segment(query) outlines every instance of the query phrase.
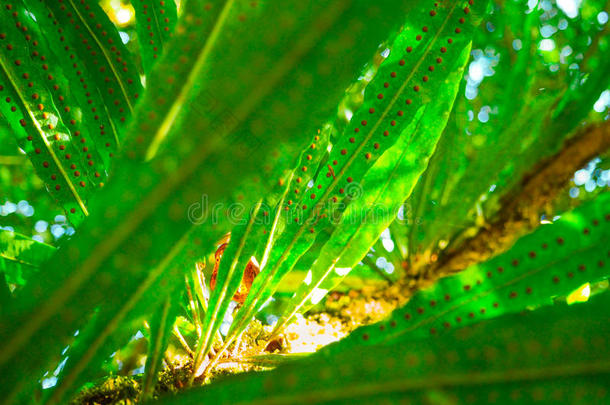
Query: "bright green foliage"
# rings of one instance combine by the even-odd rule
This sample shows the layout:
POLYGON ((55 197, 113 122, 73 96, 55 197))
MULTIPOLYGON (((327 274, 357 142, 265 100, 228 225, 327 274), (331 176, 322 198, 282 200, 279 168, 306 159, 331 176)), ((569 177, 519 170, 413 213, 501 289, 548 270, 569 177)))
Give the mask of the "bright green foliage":
POLYGON ((587 1, 588 17, 566 23, 567 29, 559 31, 552 37, 556 52, 543 52, 538 49, 543 39, 540 29, 558 26, 565 17, 562 12, 551 14, 537 8, 529 12, 527 2, 494 2, 494 13, 488 16, 473 40, 474 57, 485 63, 477 65, 485 76, 466 90, 477 97, 471 100, 464 97, 457 103, 438 150, 406 206, 409 225, 407 229, 409 261, 416 268, 427 265, 432 255, 470 235, 498 210, 500 200, 527 173, 531 173, 540 159, 557 151, 582 120, 595 121, 602 119, 603 114, 590 114, 593 105, 602 91, 610 86, 610 60, 602 56, 608 50, 607 27, 600 26, 595 17, 603 8, 603 2, 587 1), (570 50, 570 55, 559 56, 561 49, 570 50))
MULTIPOLYGON (((98 90, 102 98, 114 131, 119 133, 119 139, 128 120, 142 91, 139 75, 130 54, 124 46, 116 29, 102 9, 92 0, 68 0, 61 2, 45 2, 53 16, 51 22, 55 19, 63 31, 64 36, 70 40, 70 49, 77 55, 81 62, 88 70, 93 83, 98 90)), ((104 128, 110 134, 110 128, 104 128)), ((57 55, 65 58, 66 54, 57 55)), ((73 59, 68 53, 68 59, 73 59)), ((60 51, 66 51, 65 47, 60 51)))
POLYGON ((110 159, 118 147, 121 129, 132 110, 141 88, 136 70, 113 25, 95 2, 47 2, 14 0, 2 6, 0 13, 2 19, 0 89, 5 103, 0 103, 0 113, 5 117, 21 148, 28 154, 37 172, 53 196, 66 210, 71 222, 78 224, 88 213, 87 202, 94 191, 105 183, 110 159))
POLYGON ((159 307, 152 317, 150 323, 150 337, 148 343, 148 354, 146 359, 145 372, 142 381, 142 387, 141 398, 144 400, 151 398, 157 380, 158 374, 162 366, 163 356, 167 348, 172 329, 179 309, 179 300, 174 299, 172 295, 167 297, 165 303, 159 307))
MULTIPOLYGON (((68 363, 74 364, 71 378, 65 380, 64 393, 84 368, 104 359, 100 351, 119 325, 125 328, 164 302, 164 296, 157 296, 149 291, 167 292, 160 284, 169 280, 182 280, 173 271, 184 272, 184 263, 173 258, 188 258, 187 252, 202 248, 201 255, 210 250, 219 230, 208 226, 197 229, 200 234, 186 234, 190 224, 184 209, 185 202, 198 202, 201 190, 205 190, 211 201, 224 201, 243 173, 259 174, 250 141, 257 140, 261 151, 288 133, 309 138, 324 117, 330 116, 347 85, 378 44, 403 21, 408 2, 380 1, 374 7, 379 11, 362 23, 363 16, 369 16, 370 6, 346 1, 337 1, 322 6, 293 2, 282 7, 283 15, 278 15, 275 7, 260 3, 254 9, 247 3, 228 2, 211 35, 199 35, 204 26, 200 16, 209 16, 214 11, 199 10, 196 2, 186 2, 181 24, 173 41, 178 58, 169 51, 155 67, 156 72, 166 72, 162 81, 151 74, 150 86, 135 115, 132 130, 166 142, 155 158, 145 165, 131 154, 138 151, 128 146, 112 180, 90 204, 91 217, 79 229, 79 237, 67 243, 41 275, 26 287, 30 299, 16 303, 9 308, 9 319, 3 319, 2 338, 7 338, 7 348, 0 356, 3 374, 9 375, 1 391, 9 398, 26 383, 33 384, 32 376, 53 361, 95 308, 97 324, 90 326, 88 349, 69 357, 68 363), (183 41, 192 35, 196 38, 209 37, 201 49, 195 49, 202 43, 193 40, 183 41), (272 38, 279 40, 272 48, 264 44, 272 38), (190 70, 178 76, 169 75, 183 68, 190 70), (248 55, 255 63, 245 64, 240 61, 248 55), (215 176, 200 176, 203 167, 215 176), (292 22, 288 24, 268 24, 275 20, 292 22), (303 80, 310 80, 311 87, 302 87, 303 80), (185 46, 192 46, 191 53, 182 51, 185 46), (16 365, 10 361, 14 358, 23 359, 16 365), (194 242, 183 253, 187 241, 194 242), (190 108, 182 108, 186 99, 190 108), (357 37, 358 47, 351 47, 357 37), (305 92, 315 92, 315 99, 305 92)), ((138 135, 133 134, 134 144, 138 144, 138 135)))
MULTIPOLYGON (((12 0, 0 8, 0 154, 5 155, 6 126, 78 229, 55 248, 0 230, 0 252, 11 252, 6 283, 0 288, 1 402, 63 404, 79 389, 104 376, 122 357, 113 354, 143 331, 149 346, 140 399, 151 399, 172 331, 187 330, 183 351, 193 356, 191 380, 221 357, 203 361, 222 342, 221 354, 252 322, 271 312, 260 311, 288 277, 294 282, 281 293, 295 296, 279 314, 281 327, 298 310, 307 309, 349 274, 364 281, 389 277, 370 272, 374 257, 391 254, 378 239, 386 227, 396 245, 394 260, 436 253, 439 243, 463 238, 473 221, 469 215, 483 194, 485 214, 495 213, 503 195, 542 157, 553 152, 580 124, 601 119, 589 111, 601 89, 607 87, 607 40, 591 15, 600 7, 595 0, 585 2, 581 16, 553 39, 572 43, 574 69, 551 72, 547 65, 560 55, 538 55, 537 25, 556 17, 536 10, 523 15, 524 2, 501 3, 486 17, 487 2, 456 0, 426 4, 409 0, 282 2, 239 0, 182 1, 178 19, 174 1, 133 0, 140 56, 130 54, 114 26, 94 0, 12 0), (463 71, 470 57, 478 58, 490 42, 503 55, 494 79, 486 78, 475 100, 463 99, 463 71), (239 306, 227 337, 220 338, 220 325, 251 257, 262 267, 243 306, 239 306), (230 232, 230 241, 219 264, 215 290, 208 291, 203 272, 193 264, 204 260, 208 277, 216 240, 230 232), (467 121, 469 109, 476 112, 499 96, 503 122, 491 112, 492 125, 467 121), (406 217, 425 219, 407 228, 393 220, 412 191, 406 217), (40 383, 55 369, 56 387, 40 391, 40 383), (521 39, 523 52, 512 52, 505 43, 515 37, 521 39), (17 277, 45 260, 35 277, 17 277), (495 183, 500 192, 486 192, 495 183)), ((510 395, 510 384, 532 385, 544 398, 555 377, 580 381, 585 373, 608 372, 605 347, 596 361, 589 353, 607 328, 593 329, 601 314, 554 308, 537 317, 510 317, 457 332, 455 326, 547 304, 586 282, 607 278, 604 250, 608 240, 605 196, 526 237, 509 252, 417 294, 407 306, 382 323, 363 328, 330 350, 265 376, 244 377, 244 384, 214 386, 185 395, 194 402, 309 400, 367 400, 412 390, 415 402, 465 402, 467 388, 479 383, 480 401, 510 395), (530 319, 542 328, 564 318, 564 328, 550 331, 565 336, 572 327, 593 343, 566 369, 556 365, 564 349, 548 345, 542 333, 521 330, 514 319, 530 319), (499 356, 490 362, 470 348, 491 347, 497 353, 514 353, 511 329, 552 351, 539 366, 527 357, 532 373, 522 373, 515 356, 499 356), (449 349, 458 356, 435 361, 449 349)), ((256 365, 274 366, 283 362, 273 355, 251 358, 256 365)), ((6 170, 0 170, 0 185, 13 183, 6 180, 6 170)), ((19 154, 9 149, 10 163, 19 154)))
POLYGON ((23 286, 32 276, 38 269, 41 264, 53 256, 56 250, 53 246, 48 245, 11 231, 0 230, 0 272, 3 272, 8 283, 18 286, 23 286))
POLYGON ((355 330, 347 340, 355 345, 384 343, 402 336, 409 338, 426 336, 443 333, 450 329, 500 315, 551 304, 553 297, 564 296, 587 282, 595 282, 608 277, 610 234, 609 224, 610 220, 610 193, 604 193, 594 200, 571 212, 565 214, 555 223, 542 226, 534 232, 522 238, 508 251, 486 262, 474 266, 454 276, 442 279, 429 289, 423 290, 414 296, 405 307, 396 311, 386 321, 355 330))
MULTIPOLYGON (((455 1, 444 4, 438 3, 436 7, 422 6, 409 13, 409 19, 391 47, 389 55, 365 90, 363 104, 354 114, 343 135, 333 144, 326 166, 317 169, 317 175, 311 188, 301 196, 296 190, 288 195, 287 200, 295 198, 295 205, 288 204, 286 227, 275 242, 267 263, 260 276, 256 278, 246 302, 235 317, 229 335, 234 337, 241 332, 255 313, 275 291, 280 281, 294 266, 298 260, 312 245, 320 229, 324 229, 331 220, 336 204, 344 198, 351 198, 367 172, 386 150, 392 146, 412 123, 422 106, 430 102, 434 94, 442 88, 451 69, 458 65, 463 49, 468 47, 471 33, 478 20, 477 16, 484 7, 484 3, 477 3, 472 10, 466 2, 455 1)), ((427 155, 434 146, 433 142, 428 148, 418 152, 427 155)), ((325 147, 315 142, 309 148, 325 147)), ((362 188, 364 201, 369 190, 362 188)), ((412 128, 403 135, 410 138, 412 128)), ((386 175, 392 174, 391 168, 386 168, 386 175)), ((305 171, 311 169, 305 166, 299 170, 305 171)), ((407 196, 403 193, 399 199, 407 196)))
POLYGON ((172 0, 135 0, 133 4, 136 14, 136 26, 141 52, 143 66, 146 74, 150 72, 157 59, 161 57, 163 50, 172 34, 177 18, 176 3, 172 0))
POLYGON ((323 352, 306 359, 282 366, 273 372, 252 374, 228 379, 211 386, 193 390, 161 401, 162 404, 201 403, 228 404, 339 403, 378 403, 384 400, 403 403, 427 403, 431 404, 464 403, 484 404, 517 401, 524 403, 564 403, 579 404, 604 403, 608 401, 607 381, 610 376, 610 353, 607 343, 610 294, 604 293, 587 303, 570 307, 560 305, 531 313, 511 315, 452 331, 442 337, 414 340, 402 336, 393 340, 391 345, 353 347, 346 342, 337 342, 335 355, 323 352))
MULTIPOLYGON (((98 183, 95 179, 93 167, 89 166, 81 145, 71 138, 68 129, 62 121, 70 121, 69 114, 65 109, 79 104, 64 95, 60 84, 66 85, 65 81, 56 81, 58 69, 52 54, 45 45, 43 37, 35 30, 35 23, 25 13, 23 5, 17 2, 9 7, 2 7, 1 12, 3 31, 2 35, 0 88, 4 99, 0 106, 18 140, 19 145, 29 156, 41 177, 49 184, 48 188, 60 202, 64 203, 69 212, 78 210, 79 215, 87 214, 85 202, 98 183), (32 53, 38 57, 31 57, 32 53)), ((101 162, 98 155, 90 161, 97 161, 99 170, 101 162)), ((95 147, 92 152, 97 155, 95 147)))
POLYGON ((309 304, 317 304, 326 292, 332 290, 365 256, 384 230, 393 222, 399 209, 410 194, 418 178, 424 170, 448 119, 448 114, 456 97, 464 65, 468 59, 470 48, 466 47, 447 78, 445 87, 433 103, 428 104, 414 119, 412 125, 405 129, 394 146, 388 149, 363 178, 361 194, 348 207, 328 240, 317 255, 317 259, 310 268, 311 274, 299 289, 285 310, 287 314, 278 322, 277 331, 309 300, 309 304))

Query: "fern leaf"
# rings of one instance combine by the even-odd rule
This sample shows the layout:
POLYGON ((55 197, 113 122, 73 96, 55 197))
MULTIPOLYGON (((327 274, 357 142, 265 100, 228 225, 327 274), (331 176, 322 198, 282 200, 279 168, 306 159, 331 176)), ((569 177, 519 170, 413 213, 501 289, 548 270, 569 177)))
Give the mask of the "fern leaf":
MULTIPOLYGON (((0 353, 1 372, 10 376, 0 390, 7 398, 24 388, 23 384, 56 358, 63 346, 95 308, 101 329, 88 352, 68 359, 78 366, 62 391, 66 392, 80 370, 94 366, 106 340, 111 339, 120 321, 140 318, 152 310, 149 291, 169 279, 171 272, 186 269, 179 260, 200 249, 197 245, 185 246, 195 232, 189 234, 188 205, 200 200, 203 189, 213 203, 227 201, 233 188, 245 174, 262 173, 261 165, 251 163, 288 133, 298 137, 309 137, 313 133, 299 127, 316 128, 333 111, 345 89, 357 70, 402 19, 409 2, 380 1, 373 4, 336 0, 331 5, 291 2, 283 7, 284 14, 278 16, 277 9, 261 2, 254 9, 248 2, 231 11, 230 24, 225 25, 221 37, 209 48, 215 57, 205 59, 204 69, 174 78, 172 94, 186 94, 192 103, 177 111, 179 115, 171 129, 154 159, 143 165, 137 151, 127 146, 110 183, 90 202, 93 215, 79 230, 79 238, 69 241, 36 281, 25 286, 29 299, 13 303, 1 321, 0 338, 7 338, 6 349, 0 353), (228 116, 225 109, 203 110, 211 93, 217 105, 233 107, 228 116), (256 65, 240 62, 255 53, 260 60, 256 65), (269 38, 282 39, 272 48, 265 44, 269 38), (318 67, 329 67, 325 75, 317 75, 318 67), (311 78, 311 88, 301 85, 307 77, 311 78), (292 24, 268 24, 278 20, 292 24), (15 355, 24 361, 10 362, 15 355), (238 76, 242 87, 234 88, 238 76), (304 114, 292 114, 303 107, 304 114), (267 121, 258 121, 262 117, 273 117, 267 121), (293 18, 296 12, 304 18, 293 18), (355 47, 355 38, 362 38, 355 47)), ((151 91, 138 107, 133 124, 133 140, 137 144, 139 134, 156 134, 167 118, 151 119, 150 114, 167 115, 156 97, 164 95, 151 91)), ((207 222, 192 239, 201 242, 203 254, 220 232, 228 231, 207 222)), ((185 7, 199 2, 187 2, 180 19, 197 24, 204 11, 185 7)), ((168 62, 166 52, 152 71, 168 69, 180 59, 168 62)), ((184 64, 193 66, 201 53, 194 51, 183 56, 194 59, 184 64)), ((185 35, 197 34, 200 28, 192 28, 185 35)), ((170 76, 158 86, 169 84, 170 76)), ((157 82, 153 80, 148 83, 153 89, 157 82)), ((192 47, 203 45, 191 40, 192 47)))
POLYGON ((446 333, 451 329, 508 313, 512 313, 550 304, 553 297, 566 295, 585 283, 599 281, 610 276, 607 248, 610 236, 608 204, 610 193, 605 193, 596 199, 569 213, 562 215, 561 219, 550 225, 544 225, 534 232, 522 238, 507 252, 479 265, 473 266, 461 273, 441 280, 431 288, 420 292, 413 297, 406 306, 394 312, 388 320, 356 330, 348 339, 356 345, 386 342, 399 336, 426 336, 446 333))
POLYGON ((311 268, 306 282, 303 283, 285 309, 286 313, 278 323, 274 331, 280 330, 290 318, 309 301, 311 305, 320 301, 324 293, 332 288, 344 278, 365 256, 384 230, 393 222, 401 205, 411 192, 434 150, 446 123, 458 90, 465 64, 469 58, 470 47, 467 46, 446 80, 446 86, 436 100, 425 106, 420 115, 415 117, 411 126, 405 129, 396 144, 389 148, 365 175, 362 181, 362 195, 350 204, 330 238, 322 248, 311 268))
POLYGON ((431 403, 435 404, 456 403, 490 404, 517 401, 524 403, 552 403, 565 402, 577 404, 604 403, 608 400, 607 382, 610 375, 610 353, 606 342, 610 327, 607 321, 610 295, 605 293, 585 303, 569 307, 560 305, 531 313, 512 315, 453 331, 443 337, 416 340, 398 339, 393 344, 356 347, 338 342, 336 354, 320 353, 286 364, 271 372, 235 376, 161 400, 159 404, 168 405, 184 403, 250 404, 324 403, 431 403))
POLYGON ((99 91, 112 120, 112 124, 117 130, 121 134, 139 98, 142 94, 142 88, 137 70, 128 51, 123 44, 115 27, 95 0, 66 0, 61 2, 57 1, 45 2, 51 13, 51 18, 57 21, 64 33, 66 38, 72 38, 70 48, 89 71, 92 79, 99 91))
POLYGON ((17 138, 18 144, 28 155, 41 179, 45 182, 51 194, 63 205, 72 221, 78 223, 82 217, 88 215, 87 201, 95 189, 101 185, 106 176, 103 160, 98 154, 96 146, 90 141, 88 128, 77 121, 79 104, 71 94, 52 52, 21 3, 14 2, 2 8, 1 15, 3 23, 2 44, 0 58, 0 91, 5 96, 0 108, 17 138))
POLYGON ((170 294, 162 305, 153 316, 150 322, 150 338, 148 344, 148 350, 144 374, 142 382, 142 389, 140 399, 147 400, 152 397, 164 356, 175 321, 178 312, 180 300, 178 294, 170 294))
MULTIPOLYGON (((367 87, 364 97, 364 104, 355 112, 344 134, 331 149, 328 169, 318 175, 313 186, 287 213, 296 220, 289 223, 275 245, 266 268, 261 270, 262 277, 257 277, 247 300, 236 316, 228 336, 233 336, 245 327, 251 317, 273 293, 282 278, 311 246, 317 234, 316 230, 324 227, 331 218, 324 209, 343 198, 353 185, 361 182, 364 175, 380 156, 396 142, 399 136, 411 123, 421 106, 429 103, 434 93, 443 86, 450 67, 454 65, 469 42, 474 28, 478 22, 477 14, 484 4, 477 4, 473 14, 467 3, 455 1, 443 4, 439 3, 432 9, 423 6, 410 13, 409 21, 393 45, 389 56, 381 65, 375 77, 367 87)), ((312 148, 319 147, 313 143, 312 148)))
POLYGON ((177 18, 177 10, 174 0, 137 0, 133 3, 136 15, 136 28, 141 51, 143 65, 146 75, 150 72, 155 63, 160 57, 173 31, 177 18))

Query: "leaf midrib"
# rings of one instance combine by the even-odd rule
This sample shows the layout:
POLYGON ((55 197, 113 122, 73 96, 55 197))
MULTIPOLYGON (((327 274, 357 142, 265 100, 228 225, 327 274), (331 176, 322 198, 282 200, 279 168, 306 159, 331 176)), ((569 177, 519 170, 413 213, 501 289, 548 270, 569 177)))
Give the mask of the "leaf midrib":
POLYGON ((73 0, 68 0, 68 1, 83 24, 86 28, 90 35, 94 40, 103 54, 115 77, 123 95, 126 103, 130 111, 133 112, 133 107, 131 103, 124 84, 121 79, 121 77, 118 73, 113 62, 112 63, 112 58, 108 54, 106 48, 101 44, 98 38, 93 31, 87 21, 83 17, 80 11, 75 4, 73 0))
POLYGON ((170 108, 161 122, 148 147, 145 154, 145 159, 149 160, 153 158, 157 152, 161 144, 171 129, 172 125, 175 121, 189 93, 193 88, 200 72, 205 65, 212 50, 217 41, 231 11, 235 0, 228 0, 225 4, 211 32, 188 75, 187 79, 181 90, 172 103, 170 108))
POLYGON ((524 368, 518 365, 513 365, 508 371, 493 371, 470 373, 457 372, 453 374, 449 373, 441 376, 425 376, 407 379, 401 378, 383 381, 369 379, 365 381, 360 380, 354 381, 325 390, 305 391, 297 391, 292 394, 272 396, 252 401, 241 402, 237 404, 259 404, 263 405, 276 404, 303 403, 311 400, 317 403, 334 400, 352 398, 361 398, 401 392, 408 392, 428 390, 439 388, 451 388, 479 386, 487 386, 505 383, 543 381, 569 377, 603 374, 610 372, 610 361, 606 359, 596 361, 578 362, 570 364, 553 365, 542 368, 524 368))
POLYGON ((158 371, 156 365, 163 354, 161 350, 163 343, 167 336, 168 332, 166 326, 168 320, 170 307, 172 306, 169 295, 166 299, 162 309, 162 314, 159 321, 159 329, 152 346, 152 353, 150 362, 151 368, 147 368, 141 385, 142 389, 141 394, 141 400, 146 400, 152 394, 154 377, 158 371))
POLYGON ((46 139, 45 134, 37 120, 30 109, 29 109, 24 97, 16 81, 11 72, 7 67, 4 58, 0 58, 0 66, 6 75, 12 87, 19 98, 21 104, 26 111, 28 116, 40 138, 43 142, 49 154, 58 168, 59 171, 66 182, 75 199, 85 216, 89 215, 86 207, 70 178, 64 169, 59 159, 46 139))

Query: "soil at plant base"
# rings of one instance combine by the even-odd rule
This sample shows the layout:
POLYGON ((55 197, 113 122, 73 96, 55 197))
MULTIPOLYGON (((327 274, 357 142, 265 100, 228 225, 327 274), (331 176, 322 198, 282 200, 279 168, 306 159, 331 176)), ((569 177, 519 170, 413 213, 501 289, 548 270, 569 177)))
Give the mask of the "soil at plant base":
MULTIPOLYGON (((344 293, 333 292, 327 297, 323 311, 309 313, 304 317, 300 315, 275 339, 269 340, 273 326, 266 326, 255 320, 241 339, 226 352, 206 380, 196 380, 195 384, 205 384, 228 375, 250 371, 258 371, 273 368, 287 360, 312 353, 324 346, 339 340, 359 326, 377 322, 388 316, 391 311, 405 304, 415 287, 415 281, 403 281, 390 285, 369 287, 344 293)), ((72 405, 103 405, 118 404, 125 405, 137 403, 140 390, 139 377, 120 377, 110 377, 95 387, 84 390, 72 401, 72 405)), ((179 391, 185 387, 192 368, 191 359, 180 362, 176 362, 165 368, 159 376, 159 381, 155 389, 154 397, 158 397, 179 391)))

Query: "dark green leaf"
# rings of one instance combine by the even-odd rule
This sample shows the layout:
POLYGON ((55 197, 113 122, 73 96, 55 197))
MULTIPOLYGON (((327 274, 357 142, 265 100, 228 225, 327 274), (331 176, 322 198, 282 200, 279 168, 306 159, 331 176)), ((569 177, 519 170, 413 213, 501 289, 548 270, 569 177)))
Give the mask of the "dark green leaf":
POLYGON ((356 347, 339 342, 335 344, 335 354, 321 353, 285 365, 272 372, 241 375, 162 400, 160 404, 199 403, 234 404, 345 403, 426 403, 431 404, 464 403, 484 404, 513 402, 554 404, 559 403, 584 404, 608 402, 607 382, 610 375, 610 353, 606 342, 610 327, 608 322, 610 294, 606 293, 594 298, 588 303, 568 308, 563 305, 523 315, 512 315, 453 331, 444 337, 420 340, 398 339, 391 345, 356 347))

